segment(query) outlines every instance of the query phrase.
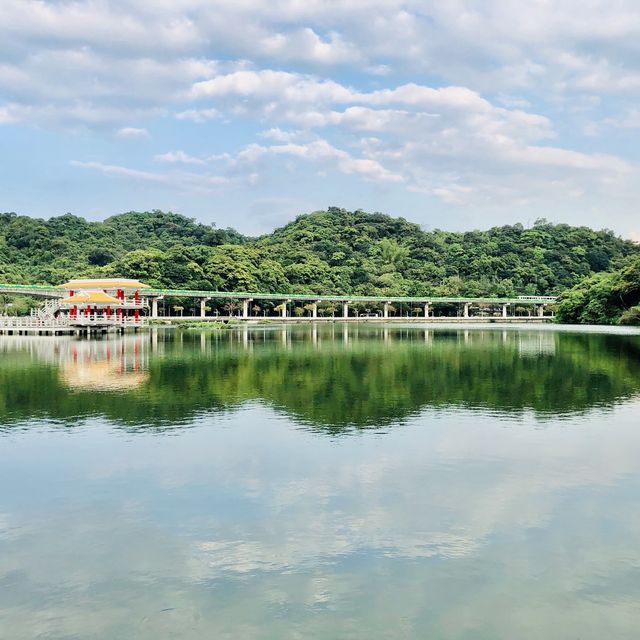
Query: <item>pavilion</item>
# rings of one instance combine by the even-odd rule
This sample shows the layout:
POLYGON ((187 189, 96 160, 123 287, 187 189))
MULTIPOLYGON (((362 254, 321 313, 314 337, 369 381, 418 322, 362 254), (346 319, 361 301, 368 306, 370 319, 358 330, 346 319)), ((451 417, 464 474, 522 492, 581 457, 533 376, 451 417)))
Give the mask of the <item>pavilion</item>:
POLYGON ((137 324, 140 320, 140 311, 148 306, 146 300, 140 294, 151 287, 137 280, 131 279, 75 279, 63 284, 63 288, 68 290, 69 295, 60 301, 60 311, 66 315, 71 322, 87 319, 102 321, 112 323, 132 321, 137 324))

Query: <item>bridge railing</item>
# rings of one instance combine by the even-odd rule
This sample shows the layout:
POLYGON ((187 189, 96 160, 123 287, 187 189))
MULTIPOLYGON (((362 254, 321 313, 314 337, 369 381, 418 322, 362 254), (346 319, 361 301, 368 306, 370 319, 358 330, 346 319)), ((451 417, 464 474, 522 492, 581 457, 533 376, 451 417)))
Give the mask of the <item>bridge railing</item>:
POLYGON ((0 316, 0 327, 5 328, 14 328, 18 329, 23 328, 62 328, 92 326, 109 326, 134 327, 146 324, 146 318, 141 317, 123 316, 119 317, 113 314, 109 316, 106 314, 91 314, 87 316, 83 315, 78 315, 78 317, 62 316, 52 319, 47 319, 36 316, 0 316))
POLYGON ((140 326, 146 322, 146 318, 140 317, 136 318, 132 316, 117 316, 114 312, 110 315, 100 313, 86 315, 80 314, 76 317, 69 316, 67 321, 69 325, 75 326, 94 325, 125 326, 140 326))
POLYGON ((59 327, 61 328, 68 327, 69 323, 67 319, 58 318, 50 320, 43 319, 37 316, 0 316, 0 327, 7 328, 26 328, 49 327, 59 327))

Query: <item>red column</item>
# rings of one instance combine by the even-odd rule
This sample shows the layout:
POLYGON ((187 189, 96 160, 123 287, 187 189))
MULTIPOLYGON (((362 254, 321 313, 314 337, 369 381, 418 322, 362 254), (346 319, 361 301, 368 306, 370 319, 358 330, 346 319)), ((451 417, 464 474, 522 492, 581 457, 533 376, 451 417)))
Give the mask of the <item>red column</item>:
POLYGON ((138 322, 139 320, 139 310, 136 308, 134 312, 134 316, 135 322, 138 322))

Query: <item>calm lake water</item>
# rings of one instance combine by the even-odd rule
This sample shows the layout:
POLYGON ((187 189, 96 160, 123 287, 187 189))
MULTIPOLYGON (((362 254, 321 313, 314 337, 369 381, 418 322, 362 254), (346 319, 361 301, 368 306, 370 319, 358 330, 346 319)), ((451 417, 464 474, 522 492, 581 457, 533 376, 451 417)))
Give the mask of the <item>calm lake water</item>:
POLYGON ((334 326, 236 330, 211 334, 163 331, 101 340, 0 337, 0 638, 5 639, 363 639, 620 640, 640 637, 640 335, 529 329, 386 328, 334 326))

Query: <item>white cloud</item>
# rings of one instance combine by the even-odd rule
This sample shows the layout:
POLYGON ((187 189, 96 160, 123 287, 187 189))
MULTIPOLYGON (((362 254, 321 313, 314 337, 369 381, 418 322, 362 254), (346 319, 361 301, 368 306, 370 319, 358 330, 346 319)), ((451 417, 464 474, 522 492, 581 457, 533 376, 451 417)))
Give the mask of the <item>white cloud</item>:
POLYGON ((117 137, 124 138, 124 139, 149 138, 149 133, 147 129, 143 128, 128 127, 124 127, 119 129, 116 133, 117 137))
POLYGON ((164 175, 151 172, 143 171, 120 166, 103 164, 103 163, 92 161, 82 162, 84 161, 72 161, 72 165, 78 167, 97 171, 106 175, 154 182, 164 182, 166 178, 164 175))
POLYGON ((339 172, 346 174, 355 174, 372 181, 403 182, 402 176, 387 169, 375 160, 368 158, 355 158, 345 151, 334 147, 324 140, 317 140, 306 144, 297 144, 291 143, 280 145, 275 145, 265 148, 265 152, 277 155, 289 155, 314 162, 328 162, 336 167, 339 172))
POLYGON ((351 43, 346 42, 337 32, 330 33, 327 39, 323 40, 311 27, 301 28, 287 34, 277 33, 264 37, 258 44, 259 50, 265 55, 276 58, 290 58, 292 51, 296 51, 300 60, 329 65, 344 63, 357 64, 362 58, 361 52, 351 43))
POLYGON ((260 137, 280 142, 293 142, 308 137, 308 134, 303 131, 298 130, 290 131, 283 130, 278 127, 274 127, 259 133, 260 137))
POLYGON ((287 101, 296 103, 331 102, 347 102, 353 98, 353 92, 342 85, 332 80, 319 80, 311 76, 288 72, 267 69, 259 71, 249 71, 245 70, 223 75, 219 75, 214 78, 195 83, 190 91, 192 99, 213 98, 223 99, 228 98, 245 98, 250 97, 255 101, 259 100, 267 103, 272 100, 276 99, 281 102, 287 101))
MULTIPOLYGON (((207 134, 217 135, 227 125, 243 127, 243 132, 264 131, 253 139, 272 142, 262 156, 300 161, 315 169, 392 183, 451 202, 531 202, 543 197, 589 200, 596 192, 629 202, 637 198, 637 169, 627 148, 606 138, 607 128, 627 128, 630 136, 640 129, 636 103, 640 92, 640 15, 634 0, 617 0, 613 5, 602 0, 522 3, 419 0, 355 0, 339 3, 322 0, 219 0, 135 0, 131 2, 3 0, 0 21, 0 93, 6 101, 0 108, 0 124, 25 123, 69 132, 90 129, 102 135, 141 138, 154 121, 154 137, 162 138, 162 119, 169 116, 187 133, 181 150, 157 155, 157 162, 197 166, 220 160, 239 173, 253 162, 247 136, 223 135, 210 156, 189 153, 189 137, 194 131, 193 123, 206 125, 207 134), (576 132, 591 134, 588 146, 576 139, 576 132)), ((106 157, 103 166, 120 166, 106 157)))
POLYGON ((257 72, 244 70, 194 84, 193 96, 214 100, 219 113, 237 117, 257 117, 275 124, 296 124, 308 132, 322 127, 326 133, 338 131, 354 137, 352 143, 361 157, 340 157, 335 146, 323 139, 301 144, 277 125, 261 135, 287 144, 269 146, 249 145, 236 157, 236 164, 253 163, 264 154, 296 156, 312 162, 333 160, 333 166, 342 173, 359 175, 368 179, 404 182, 414 191, 429 193, 449 203, 488 197, 494 202, 526 203, 538 198, 545 189, 569 198, 580 197, 597 185, 601 187, 613 179, 618 181, 635 172, 635 166, 612 154, 582 152, 541 143, 557 135, 549 119, 542 115, 495 105, 472 90, 462 87, 434 88, 413 83, 369 92, 358 91, 335 82, 295 73, 265 70, 257 72), (375 133, 378 138, 362 137, 362 133, 375 133))
POLYGON ((5 124, 13 124, 19 122, 20 119, 17 115, 14 110, 11 106, 0 107, 0 125, 5 124))
POLYGON ((77 167, 95 171, 104 175, 129 180, 162 184, 174 188, 204 192, 215 190, 230 183, 229 179, 223 176, 212 175, 183 172, 159 173, 139 170, 122 166, 105 164, 93 161, 72 161, 72 165, 77 167))
POLYGON ((615 118, 608 118, 603 121, 603 124, 610 127, 626 129, 640 129, 640 109, 635 108, 631 108, 622 116, 615 118))
MULTIPOLYGON (((259 66, 330 68, 340 64, 380 72, 424 72, 479 89, 543 87, 562 91, 572 87, 582 90, 640 91, 637 78, 640 73, 636 44, 640 39, 640 17, 634 0, 618 0, 613 7, 603 0, 591 0, 587 7, 578 0, 567 0, 561 4, 537 2, 526 5, 489 0, 479 5, 460 0, 445 3, 434 0, 352 0, 347 3, 289 0, 274 2, 255 0, 209 2, 205 0, 139 0, 127 3, 103 3, 92 0, 53 3, 36 0, 4 0, 0 20, 4 46, 28 60, 32 51, 45 50, 51 53, 83 50, 127 64, 146 59, 162 62, 190 59, 194 62, 208 58, 251 60, 259 66)), ((57 68, 64 78, 64 67, 57 68)))
POLYGON ((205 160, 191 156, 180 150, 169 152, 163 154, 159 154, 154 157, 156 161, 168 163, 175 163, 190 164, 201 165, 206 164, 205 160))
POLYGON ((209 108, 207 109, 189 109, 176 113, 176 118, 179 120, 192 121, 198 123, 202 123, 212 119, 219 118, 221 115, 219 110, 215 108, 209 108))
POLYGON ((317 139, 310 142, 302 143, 290 143, 266 146, 255 144, 250 144, 229 160, 229 166, 233 171, 247 173, 254 171, 256 167, 267 156, 293 157, 307 162, 323 170, 334 170, 346 175, 356 175, 370 181, 397 182, 403 182, 402 176, 387 169, 377 161, 369 158, 360 158, 354 157, 344 150, 335 147, 325 140, 317 139))

